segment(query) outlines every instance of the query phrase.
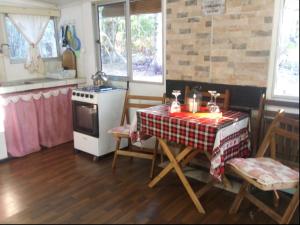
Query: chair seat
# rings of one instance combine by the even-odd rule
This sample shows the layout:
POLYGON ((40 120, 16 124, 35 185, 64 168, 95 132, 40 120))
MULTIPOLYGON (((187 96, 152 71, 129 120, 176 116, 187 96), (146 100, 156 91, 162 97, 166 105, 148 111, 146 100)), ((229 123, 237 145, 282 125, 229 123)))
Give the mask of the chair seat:
POLYGON ((111 130, 110 129, 108 133, 113 133, 111 134, 117 135, 128 136, 129 138, 130 134, 130 125, 126 124, 126 125, 113 128, 111 130))
POLYGON ((254 180, 266 188, 269 187, 272 191, 272 187, 281 186, 285 186, 290 184, 291 186, 296 185, 299 181, 299 171, 296 171, 288 167, 277 161, 270 158, 246 158, 248 159, 240 158, 236 158, 226 162, 230 165, 245 176, 254 180))

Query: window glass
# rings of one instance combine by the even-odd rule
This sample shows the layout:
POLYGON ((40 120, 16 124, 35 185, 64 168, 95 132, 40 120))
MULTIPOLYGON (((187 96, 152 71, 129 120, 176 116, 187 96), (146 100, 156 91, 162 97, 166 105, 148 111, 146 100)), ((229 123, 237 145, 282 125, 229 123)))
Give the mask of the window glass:
POLYGON ((101 65, 102 71, 109 75, 127 77, 131 80, 137 81, 163 83, 163 34, 161 0, 124 0, 124 2, 98 6, 98 22, 100 31, 99 36, 100 52, 99 65, 101 65))
POLYGON ((24 59, 27 57, 28 49, 28 43, 23 36, 17 29, 15 26, 8 17, 5 17, 6 28, 8 39, 9 44, 10 54, 11 59, 24 59))
MULTIPOLYGON (((22 60, 26 59, 28 53, 29 45, 28 41, 25 38, 8 17, 5 17, 5 21, 8 40, 9 44, 10 54, 10 58, 13 60, 22 60)), ((39 44, 39 48, 42 58, 54 58, 58 57, 57 45, 56 38, 56 34, 54 20, 50 20, 48 24, 44 34, 39 44)))
POLYGON ((162 48, 163 50, 162 41, 162 24, 161 1, 155 1, 151 4, 146 0, 137 1, 131 2, 131 36, 132 58, 132 64, 133 80, 139 81, 162 82, 163 76, 163 55, 162 48))
POLYGON ((276 70, 274 84, 273 95, 275 96, 299 98, 299 0, 285 0, 282 15, 281 21, 279 29, 279 38, 277 50, 277 55, 276 70))
POLYGON ((58 53, 57 46, 56 37, 54 20, 50 20, 43 36, 39 44, 40 52, 42 58, 54 58, 58 57, 58 53))
POLYGON ((109 75, 120 76, 127 76, 127 60, 126 37, 126 31, 125 8, 125 3, 119 3, 103 6, 98 7, 99 18, 100 37, 101 49, 101 55, 102 71, 109 75))

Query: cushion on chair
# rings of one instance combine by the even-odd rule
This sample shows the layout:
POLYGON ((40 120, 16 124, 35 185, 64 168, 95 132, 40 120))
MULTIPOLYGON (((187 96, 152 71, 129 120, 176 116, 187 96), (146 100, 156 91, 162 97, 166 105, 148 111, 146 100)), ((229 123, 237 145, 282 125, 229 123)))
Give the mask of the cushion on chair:
POLYGON ((270 158, 246 158, 248 159, 240 158, 236 158, 226 162, 235 168, 248 177, 255 180, 259 183, 266 186, 271 185, 279 184, 283 184, 299 182, 299 171, 296 171, 288 167, 277 161, 270 158))
POLYGON ((125 137, 124 136, 128 137, 127 136, 131 138, 131 142, 134 143, 140 142, 148 139, 152 137, 148 135, 147 135, 142 132, 140 132, 136 131, 136 127, 134 130, 133 125, 126 124, 126 125, 118 127, 113 128, 108 131, 108 133, 114 134, 117 136, 121 135, 121 136, 125 137))
POLYGON ((112 129, 107 132, 109 133, 115 134, 130 135, 130 125, 126 124, 126 125, 118 127, 112 128, 112 129))

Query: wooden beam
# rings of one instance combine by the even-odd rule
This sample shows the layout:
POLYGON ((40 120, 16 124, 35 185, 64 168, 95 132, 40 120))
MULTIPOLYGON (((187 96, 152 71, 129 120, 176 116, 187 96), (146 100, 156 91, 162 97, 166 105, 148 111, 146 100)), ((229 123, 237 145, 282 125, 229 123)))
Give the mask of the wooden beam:
POLYGON ((152 160, 153 158, 153 154, 148 154, 135 152, 131 152, 122 150, 117 150, 116 152, 118 155, 127 156, 135 157, 140 158, 152 160))
POLYGON ((0 13, 17 14, 33 15, 38 16, 47 16, 60 17, 61 13, 60 14, 60 10, 56 9, 52 9, 36 8, 20 7, 10 6, 6 6, 0 5, 0 13))
POLYGON ((281 216, 278 214, 273 210, 265 204, 256 198, 252 195, 248 193, 245 193, 245 197, 252 203, 260 209, 269 216, 279 223, 280 223, 281 219, 281 216))
POLYGON ((214 187, 215 181, 213 180, 209 182, 203 187, 196 192, 196 196, 199 198, 200 198, 206 193, 210 190, 211 190, 212 187, 214 187))

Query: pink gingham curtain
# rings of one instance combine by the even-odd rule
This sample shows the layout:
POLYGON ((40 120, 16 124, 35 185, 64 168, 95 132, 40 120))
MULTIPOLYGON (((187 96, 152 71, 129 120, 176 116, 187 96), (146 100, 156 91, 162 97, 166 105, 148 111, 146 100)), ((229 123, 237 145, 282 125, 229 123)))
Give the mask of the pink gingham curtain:
POLYGON ((72 87, 65 87, 67 88, 51 89, 47 89, 42 91, 19 95, 13 95, 2 97, 1 102, 2 111, 4 112, 4 129, 7 147, 9 155, 15 157, 21 157, 34 152, 41 150, 41 145, 49 148, 60 144, 68 142, 73 140, 72 113, 71 97, 72 91, 72 87))

